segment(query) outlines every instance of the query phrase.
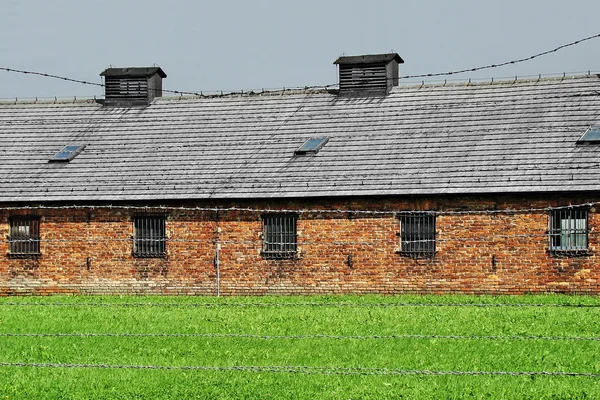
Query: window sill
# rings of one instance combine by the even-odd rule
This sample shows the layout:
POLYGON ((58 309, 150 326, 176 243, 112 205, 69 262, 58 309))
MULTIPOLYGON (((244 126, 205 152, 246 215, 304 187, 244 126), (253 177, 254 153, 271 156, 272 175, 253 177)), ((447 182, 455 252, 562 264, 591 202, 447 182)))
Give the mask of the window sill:
POLYGON ((41 253, 7 253, 7 257, 11 259, 37 259, 41 258, 41 253))
POLYGON ((416 254, 414 253, 405 251, 397 250, 396 253, 404 257, 415 259, 433 259, 437 253, 437 251, 429 252, 425 252, 416 254))
POLYGON ((169 256, 165 253, 163 254, 132 254, 134 258, 145 259, 153 258, 156 259, 167 259, 168 257, 169 256))
POLYGON ((299 259, 299 256, 297 251, 290 251, 288 252, 261 252, 261 255, 264 259, 269 260, 295 260, 299 259))
POLYGON ((556 257, 585 257, 593 255, 593 251, 592 253, 589 249, 583 249, 579 250, 575 249, 571 250, 562 250, 550 249, 552 250, 548 250, 548 252, 551 256, 556 257))

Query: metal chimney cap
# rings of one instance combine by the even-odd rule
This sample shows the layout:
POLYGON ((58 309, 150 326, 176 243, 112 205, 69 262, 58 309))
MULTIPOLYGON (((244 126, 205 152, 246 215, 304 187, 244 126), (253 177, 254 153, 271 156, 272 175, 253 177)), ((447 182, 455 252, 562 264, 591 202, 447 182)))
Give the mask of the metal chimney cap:
POLYGON ((148 78, 157 74, 162 78, 166 78, 167 76, 165 72, 159 67, 130 67, 128 68, 108 68, 101 73, 100 76, 111 77, 117 77, 148 78))
POLYGON ((344 64, 360 64, 383 63, 387 63, 394 60, 399 64, 405 63, 404 60, 396 53, 390 53, 386 54, 373 54, 369 55, 349 56, 343 56, 338 58, 334 63, 335 64, 343 65, 344 64))

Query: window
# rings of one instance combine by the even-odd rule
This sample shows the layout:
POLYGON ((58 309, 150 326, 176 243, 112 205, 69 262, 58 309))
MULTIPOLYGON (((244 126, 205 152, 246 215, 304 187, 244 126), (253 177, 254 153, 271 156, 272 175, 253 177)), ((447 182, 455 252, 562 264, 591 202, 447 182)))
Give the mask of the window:
POLYGON ((435 253, 435 215, 423 211, 418 213, 408 213, 400 215, 400 254, 415 258, 422 258, 433 257, 435 253))
POLYGON ((85 147, 85 145, 66 145, 48 161, 51 162, 68 162, 75 158, 85 147))
POLYGON ((140 216, 134 218, 134 235, 133 252, 135 257, 164 257, 166 254, 166 233, 165 222, 166 218, 163 216, 140 216))
POLYGON ((595 126, 591 126, 578 141, 580 143, 596 143, 594 144, 600 143, 600 126, 596 125, 595 126))
POLYGON ((324 137, 320 138, 311 138, 305 141, 295 152, 296 155, 304 155, 310 153, 315 154, 328 142, 328 138, 324 137))
POLYGON ((10 228, 9 236, 10 254, 14 256, 35 256, 40 254, 39 217, 20 217, 10 219, 9 230, 10 228))
POLYGON ((583 252, 587 251, 588 241, 588 208, 578 207, 576 208, 566 208, 551 210, 550 213, 549 230, 550 242, 550 250, 557 252, 583 252))
POLYGON ((263 257, 270 259, 277 259, 292 258, 296 255, 297 249, 297 214, 270 214, 268 215, 263 215, 263 257))

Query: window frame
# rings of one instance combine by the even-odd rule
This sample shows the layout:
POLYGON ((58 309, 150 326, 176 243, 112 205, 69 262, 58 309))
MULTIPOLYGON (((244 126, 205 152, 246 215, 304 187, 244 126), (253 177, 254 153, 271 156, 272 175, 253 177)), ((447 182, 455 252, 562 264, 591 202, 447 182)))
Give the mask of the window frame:
POLYGON ((133 217, 133 233, 132 238, 133 242, 132 251, 133 256, 137 258, 165 258, 167 254, 167 245, 166 216, 162 215, 139 215, 133 217), (159 231, 154 234, 153 230, 159 231))
POLYGON ((78 155, 83 151, 86 145, 66 145, 58 152, 54 156, 48 160, 50 162, 67 163, 71 161, 78 155))
POLYGON ((263 246, 261 254, 265 259, 292 259, 297 257, 298 251, 298 234, 297 230, 298 214, 292 213, 281 213, 277 214, 263 214, 261 217, 263 224, 263 230, 262 234, 263 246))
POLYGON ((551 209, 549 212, 548 225, 549 247, 549 251, 555 254, 589 254, 589 207, 568 207, 564 208, 551 209))
POLYGON ((400 232, 399 233, 399 248, 398 253, 404 256, 419 259, 433 258, 436 253, 437 232, 436 231, 436 215, 432 212, 423 211, 425 212, 403 212, 398 214, 400 232))
POLYGON ((600 125, 592 125, 587 129, 577 142, 577 144, 600 144, 600 125))
POLYGON ((38 216, 15 216, 9 218, 9 234, 8 238, 9 244, 9 254, 11 257, 24 258, 35 258, 41 256, 40 245, 40 222, 41 218, 38 216), (17 229, 27 227, 28 232, 25 234, 16 234, 17 229))
POLYGON ((330 137, 313 137, 308 139, 295 151, 295 155, 299 155, 314 154, 318 153, 320 149, 328 143, 330 137))

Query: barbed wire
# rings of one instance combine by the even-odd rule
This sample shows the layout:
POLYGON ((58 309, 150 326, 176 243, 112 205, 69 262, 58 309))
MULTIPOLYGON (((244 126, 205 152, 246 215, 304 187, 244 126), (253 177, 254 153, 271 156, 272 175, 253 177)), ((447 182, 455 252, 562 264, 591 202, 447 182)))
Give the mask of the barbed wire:
MULTIPOLYGON (((204 91, 189 91, 152 88, 148 87, 147 91, 163 92, 175 94, 212 97, 220 97, 229 95, 266 93, 295 90, 305 90, 326 89, 337 85, 337 83, 335 84, 304 86, 290 87, 270 90, 260 89, 260 93, 258 89, 246 90, 245 94, 243 89, 236 93, 236 91, 229 91, 225 93, 222 91, 211 91, 204 95, 204 91)), ((106 87, 106 84, 77 79, 48 73, 17 69, 4 67, 0 67, 1 71, 23 74, 28 75, 32 75, 61 80, 74 83, 99 87, 106 87)))
MULTIPOLYGON (((208 244, 213 245, 217 243, 224 245, 262 245, 264 239, 260 238, 253 240, 232 240, 222 239, 223 235, 229 232, 222 230, 219 234, 212 232, 215 237, 207 239, 176 239, 171 237, 151 239, 140 239, 133 236, 123 237, 96 237, 65 239, 44 238, 36 239, 7 239, 12 243, 63 243, 67 244, 74 243, 82 244, 103 243, 146 243, 151 244, 155 243, 192 244, 208 244)), ((531 234, 496 235, 482 236, 440 237, 440 232, 436 232, 436 239, 423 239, 403 240, 404 243, 424 243, 464 242, 493 243, 499 240, 516 239, 542 239, 547 240, 552 237, 559 237, 561 233, 551 233, 547 232, 531 234)), ((387 243, 397 246, 400 242, 399 233, 392 233, 394 238, 372 238, 368 240, 331 240, 327 238, 306 240, 304 234, 297 239, 297 246, 319 245, 336 246, 374 246, 387 243)), ((578 232, 578 234, 587 234, 588 237, 599 236, 600 231, 578 232)))
POLYGON ((550 50, 546 51, 522 58, 499 63, 453 71, 438 73, 432 73, 400 76, 399 79, 421 78, 454 75, 469 72, 474 72, 487 69, 498 68, 503 66, 516 64, 526 62, 542 56, 557 52, 565 48, 571 47, 586 41, 598 38, 600 38, 600 33, 595 35, 589 36, 557 47, 550 50))
POLYGON ((319 208, 308 209, 304 208, 275 208, 231 207, 197 207, 175 206, 155 205, 151 206, 105 205, 81 205, 47 206, 43 205, 31 206, 0 206, 0 211, 69 210, 87 210, 91 211, 98 210, 142 211, 147 212, 178 211, 207 212, 215 213, 232 212, 265 213, 287 213, 310 214, 335 214, 358 215, 409 215, 416 212, 431 215, 453 215, 488 214, 492 215, 505 214, 544 213, 554 210, 562 210, 587 207, 593 207, 599 204, 600 202, 595 201, 584 203, 552 207, 548 207, 513 209, 509 208, 503 209, 465 210, 454 211, 450 210, 383 210, 346 209, 340 208, 335 209, 319 208))
POLYGON ((285 340, 322 339, 343 340, 385 340, 422 339, 427 340, 431 339, 454 340, 485 340, 526 341, 530 340, 545 341, 600 341, 600 337, 558 336, 512 335, 441 335, 405 334, 383 335, 337 335, 315 334, 289 335, 269 335, 247 334, 221 333, 0 333, 0 337, 11 337, 66 338, 75 337, 75 338, 98 337, 133 338, 143 337, 156 338, 170 338, 174 337, 183 338, 234 338, 238 339, 285 340))
MULTIPOLYGON (((445 76, 454 75, 467 72, 473 72, 486 69, 496 68, 512 64, 516 64, 528 61, 581 43, 587 41, 600 37, 600 33, 562 45, 550 50, 539 53, 523 58, 490 65, 468 68, 460 70, 436 73, 419 74, 402 76, 394 79, 406 79, 430 77, 445 76)), ((33 75, 62 80, 70 82, 101 87, 105 87, 105 84, 76 79, 52 74, 1 67, 0 70, 24 74, 33 75)), ((202 91, 192 91, 170 90, 164 89, 161 91, 177 94, 186 94, 198 96, 204 95, 202 91)), ((302 86, 293 88, 297 90, 305 90, 319 88, 326 89, 330 87, 337 86, 337 82, 333 84, 310 86, 302 86)), ((230 94, 238 93, 243 94, 243 90, 240 92, 230 92, 230 94)), ((246 93, 255 93, 252 89, 246 93)), ((261 92, 266 92, 263 88, 261 92)))
POLYGON ((48 306, 53 307, 130 307, 134 308, 145 307, 158 307, 175 308, 179 307, 204 308, 237 307, 243 308, 258 307, 339 307, 373 308, 402 307, 452 307, 497 308, 512 307, 521 308, 534 307, 538 308, 551 307, 574 308, 600 308, 600 303, 596 304, 568 303, 523 303, 434 303, 418 302, 412 303, 408 302, 388 303, 379 302, 363 303, 337 302, 280 302, 268 303, 264 302, 256 303, 229 303, 225 302, 215 303, 176 303, 172 302, 168 303, 144 302, 133 303, 129 302, 118 303, 98 302, 80 302, 76 303, 60 302, 27 302, 3 301, 0 298, 0 306, 37 307, 37 306, 44 307, 48 306))
MULTIPOLYGON (((499 63, 469 68, 454 71, 409 75, 401 76, 397 78, 390 78, 394 80, 401 79, 408 79, 445 76, 455 75, 468 72, 474 72, 486 69, 498 68, 504 66, 517 64, 521 63, 568 48, 593 39, 599 38, 600 34, 596 34, 559 46, 553 49, 522 58, 499 63)), ((69 82, 100 87, 105 87, 105 84, 72 78, 48 73, 24 70, 4 67, 0 67, 0 70, 3 71, 28 75, 32 75, 61 80, 69 82)), ((162 92, 184 95, 204 96, 204 91, 190 91, 162 89, 162 92)), ((325 89, 338 86, 338 82, 333 84, 310 86, 302 86, 293 88, 286 90, 298 90, 325 89)), ((253 90, 246 91, 246 94, 264 93, 270 91, 262 89, 260 93, 253 90)), ((244 94, 244 89, 239 92, 230 92, 226 95, 244 94)), ((219 96, 218 91, 217 94, 210 96, 219 96)), ((282 91, 286 91, 285 86, 282 91)), ((223 91, 221 91, 221 96, 223 95, 223 91)), ((148 90, 153 90, 149 87, 148 90)))
POLYGON ((244 366, 240 365, 228 366, 185 366, 163 365, 126 365, 104 364, 70 363, 38 363, 0 362, 1 367, 61 368, 96 369, 130 369, 153 370, 210 371, 227 371, 273 373, 286 373, 320 375, 381 375, 385 376, 394 375, 419 375, 440 376, 453 375, 457 376, 468 375, 480 376, 491 375, 520 376, 575 377, 585 377, 596 378, 600 377, 598 373, 562 371, 461 371, 439 370, 421 370, 359 367, 330 367, 308 366, 244 366))

